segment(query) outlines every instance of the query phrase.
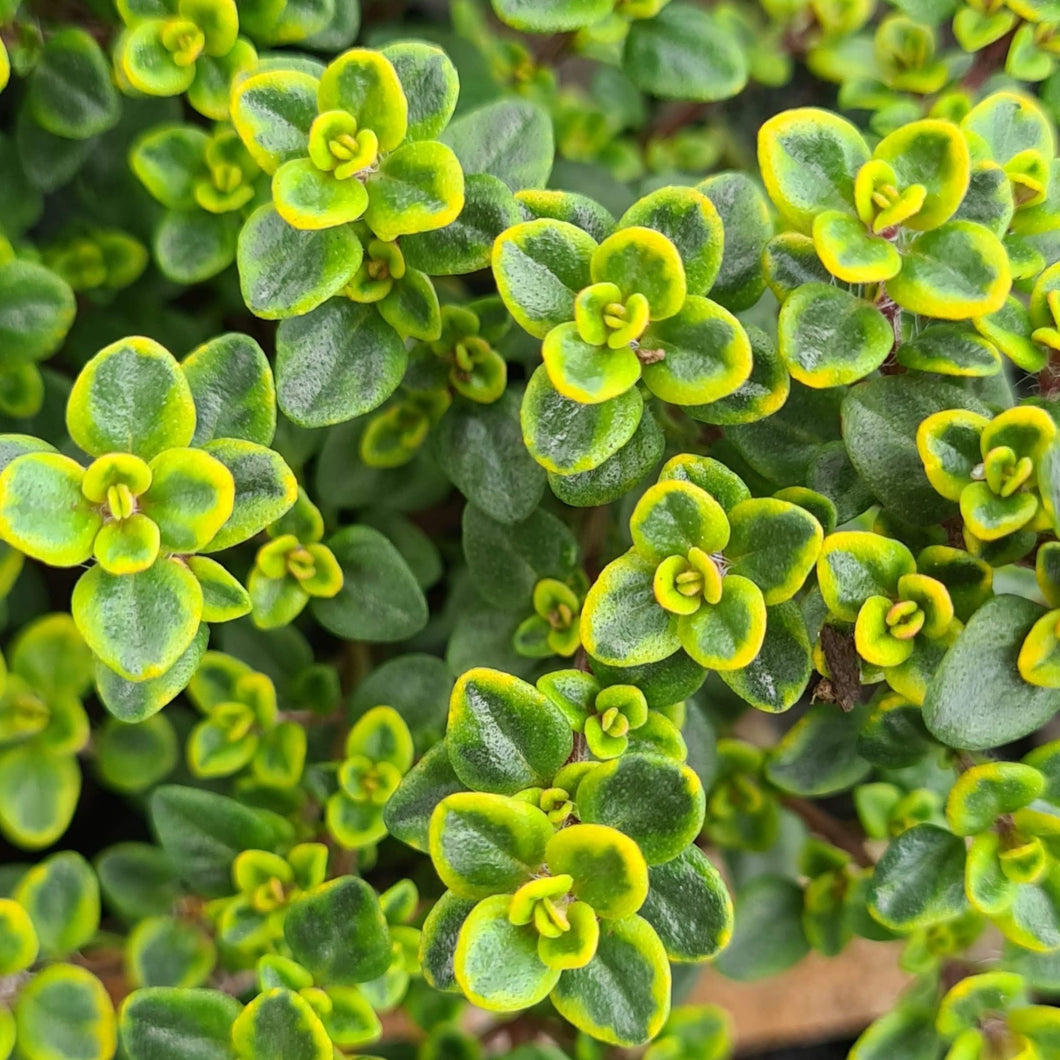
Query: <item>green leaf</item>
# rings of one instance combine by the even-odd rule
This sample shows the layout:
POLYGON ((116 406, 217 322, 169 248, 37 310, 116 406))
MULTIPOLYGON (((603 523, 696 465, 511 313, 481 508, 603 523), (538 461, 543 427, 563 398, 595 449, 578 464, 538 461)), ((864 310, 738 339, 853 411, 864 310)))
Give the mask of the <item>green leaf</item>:
POLYGON ((1003 168, 993 160, 974 160, 971 168, 969 185, 964 197, 952 218, 972 221, 983 225, 1000 237, 1004 237, 1012 221, 1015 208, 1013 186, 1003 168))
MULTIPOLYGON (((378 1040, 382 1032, 381 1023, 365 993, 355 987, 340 987, 332 986, 327 993, 332 1005, 331 1010, 323 1019, 324 1025, 334 1045, 340 1048, 352 1048, 378 1040)), ((406 973, 399 971, 395 974, 400 977, 406 973)))
POLYGON ((435 453, 439 466, 446 475, 468 499, 502 522, 513 523, 528 517, 537 505, 545 486, 545 474, 528 451, 517 412, 518 396, 514 391, 507 391, 496 402, 486 405, 464 399, 457 399, 438 425, 435 438, 435 453))
POLYGON ((692 418, 701 422, 726 426, 754 422, 770 416, 784 405, 790 390, 790 377, 788 371, 776 350, 775 343, 758 328, 751 327, 744 329, 751 343, 752 363, 750 376, 732 393, 707 404, 687 406, 684 411, 692 418))
POLYGON ((471 503, 464 507, 462 527, 463 552, 476 588, 483 599, 497 607, 523 609, 530 601, 534 586, 543 578, 565 579, 573 573, 578 555, 577 542, 564 522, 540 507, 524 520, 511 524, 502 523, 471 503))
POLYGON ((510 795, 527 787, 546 786, 570 755, 573 737, 563 713, 533 686, 500 671, 479 668, 467 671, 456 682, 451 697, 447 739, 450 761, 458 777, 470 788, 510 795))
POLYGON ((96 769, 108 787, 120 792, 137 793, 145 791, 161 781, 176 766, 179 756, 178 739, 168 718, 157 715, 137 724, 130 724, 110 717, 95 734, 96 769))
MULTIPOLYGON (((756 303, 766 286, 762 255, 775 230, 767 201, 750 176, 737 170, 714 174, 696 186, 714 205, 723 226, 723 246, 721 260, 710 291, 711 298, 735 313, 756 303)), ((690 273, 690 288, 694 289, 690 273)))
POLYGON ((191 643, 199 627, 203 600, 202 589, 192 573, 179 561, 160 558, 148 569, 136 574, 112 575, 96 565, 81 576, 73 591, 71 606, 75 621, 87 644, 106 665, 128 680, 135 681, 158 677, 175 664, 191 643))
POLYGON ((1026 949, 1038 952, 1054 951, 1060 943, 1060 874, 1055 865, 1050 865, 1036 882, 1024 884, 1016 888, 1015 898, 1010 907, 997 917, 997 925, 1007 939, 1026 949))
POLYGON ((920 708, 896 693, 888 692, 874 699, 857 743, 858 754, 875 765, 886 768, 901 768, 919 762, 934 744, 926 730, 920 708))
MULTIPOLYGON (((323 3, 319 0, 298 0, 279 8, 269 5, 244 5, 240 12, 240 28, 262 43, 275 44, 298 43, 317 51, 340 51, 352 43, 351 29, 355 36, 359 23, 359 9, 356 4, 352 13, 340 14, 340 9, 348 5, 323 3)), ((313 63, 313 68, 323 69, 322 64, 313 63)), ((302 62, 307 68, 311 65, 306 59, 302 62)))
POLYGON ((743 982, 765 978, 779 973, 794 965, 808 953, 809 947, 802 925, 803 901, 802 889, 792 880, 771 875, 763 875, 753 879, 738 891, 735 903, 735 928, 731 942, 715 961, 716 967, 728 978, 743 982))
POLYGON ((384 808, 384 821, 390 834, 416 850, 427 852, 429 844, 429 823, 436 806, 449 795, 465 789, 452 767, 445 743, 439 742, 433 746, 407 774, 384 808))
POLYGON ((307 313, 338 293, 360 266, 364 251, 354 231, 348 225, 308 232, 291 227, 269 204, 256 210, 248 219, 240 233, 237 255, 243 299, 252 313, 266 319, 280 319, 307 313))
POLYGON ((813 225, 814 246, 821 260, 832 275, 849 284, 874 283, 890 279, 901 270, 902 259, 896 247, 889 241, 868 232, 860 218, 839 210, 830 210, 817 215, 813 225))
POLYGON ((803 285, 783 302, 778 320, 778 352, 793 377, 805 385, 817 388, 828 388, 852 383, 871 373, 886 359, 895 341, 893 327, 874 305, 839 287, 811 282, 803 285))
MULTIPOLYGON (((257 65, 258 57, 254 47, 245 37, 237 37, 229 50, 222 55, 202 54, 196 62, 194 79, 187 91, 187 98, 190 105, 203 116, 215 121, 226 121, 230 115, 230 85, 240 77, 251 73, 257 65)), ((235 20, 233 16, 228 32, 234 32, 235 20)))
POLYGON ((555 830, 544 812, 528 803, 500 795, 463 792, 447 796, 433 811, 429 831, 429 850, 435 870, 446 886, 459 897, 479 900, 497 894, 514 891, 534 877, 544 864, 547 845, 555 830))
MULTIPOLYGON (((831 283, 832 277, 818 256, 812 237, 788 230, 769 240, 763 253, 763 267, 768 287, 778 300, 782 301, 805 282, 831 283)), ((815 214, 808 223, 812 225, 815 214)))
POLYGON ((731 313, 713 301, 693 295, 685 300, 679 312, 668 319, 650 325, 640 340, 641 350, 663 351, 663 359, 643 365, 642 373, 649 390, 663 400, 682 405, 695 405, 717 401, 730 395, 748 380, 753 364, 751 343, 743 327, 731 313))
POLYGON ((1045 365, 1048 355, 1045 348, 1033 341, 1033 326, 1027 309, 1017 298, 1010 296, 1000 310, 985 317, 976 318, 973 322, 974 327, 999 350, 1020 367, 1029 372, 1039 372, 1045 365))
POLYGON ((643 296, 647 301, 650 319, 661 320, 674 315, 683 305, 687 292, 687 286, 681 252, 666 236, 649 227, 621 227, 595 249, 590 262, 593 284, 611 284, 618 289, 620 299, 625 302, 635 293, 643 296))
POLYGON ((191 390, 196 410, 196 427, 191 444, 199 447, 217 438, 236 438, 267 446, 272 442, 276 427, 275 390, 271 368, 259 344, 249 336, 236 333, 226 333, 195 348, 180 364, 191 390))
POLYGON ((521 223, 503 232, 492 248, 492 265, 498 291, 517 323, 535 337, 543 338, 557 325, 574 320, 574 303, 576 295, 591 282, 590 262, 597 247, 596 240, 569 222, 541 219, 521 223))
POLYGON ((574 224, 586 232, 598 242, 608 237, 616 227, 615 219, 608 209, 588 196, 580 193, 548 189, 525 189, 518 192, 515 197, 520 207, 523 220, 549 218, 574 224))
POLYGON ((583 605, 581 631, 583 645, 594 658, 612 666, 636 666, 665 659, 680 648, 676 617, 661 607, 655 597, 653 585, 656 563, 642 558, 633 550, 606 566, 590 590, 583 605))
POLYGON ((224 270, 235 260, 241 220, 238 214, 232 213, 217 215, 196 209, 185 211, 173 211, 165 214, 155 233, 154 249, 160 270, 170 279, 183 284, 198 283, 211 278, 224 270))
POLYGON ((136 988, 159 986, 193 987, 201 985, 209 976, 216 960, 216 950, 210 938, 194 924, 167 916, 142 920, 130 935, 127 944, 126 958, 129 977, 136 988))
POLYGON ((542 1001, 558 983, 561 973, 546 966, 538 955, 538 934, 532 925, 515 926, 508 917, 512 899, 507 895, 497 895, 479 902, 467 917, 460 931, 453 962, 455 978, 466 997, 481 1009, 502 1012, 517 1011, 542 1001), (505 959, 497 960, 502 953, 505 959))
POLYGON ((198 205, 194 193, 196 181, 205 166, 205 150, 210 141, 209 135, 199 127, 188 124, 169 124, 153 127, 136 139, 130 153, 130 164, 135 174, 151 195, 170 210, 192 210, 198 205))
POLYGON ((38 972, 20 992, 14 1010, 20 1051, 36 1060, 56 1060, 74 1056, 88 1060, 106 1060, 114 1054, 117 1044, 117 1031, 112 1001, 102 983, 88 969, 68 964, 55 964, 38 972))
POLYGON ((65 26, 47 38, 28 83, 26 104, 35 121, 47 131, 59 136, 83 140, 103 133, 117 125, 121 115, 120 99, 112 80, 110 65, 96 40, 83 29, 65 26))
POLYGON ((91 556, 96 535, 102 524, 102 518, 97 507, 89 503, 80 490, 85 471, 74 461, 57 453, 33 452, 17 457, 0 474, 0 532, 7 543, 32 557, 55 566, 79 566, 91 556))
POLYGON ((721 218, 712 200, 699 189, 666 187, 648 194, 637 201, 619 220, 620 229, 640 226, 661 233, 676 247, 680 254, 686 278, 688 294, 704 295, 711 290, 721 266, 724 235, 721 218))
POLYGON ((328 598, 314 598, 311 604, 315 618, 335 635, 348 639, 387 642, 406 639, 420 630, 427 621, 427 606, 422 591, 405 561, 384 535, 366 526, 350 526, 338 532, 326 542, 343 571, 343 586, 335 596, 328 598))
POLYGON ((290 904, 284 922, 284 936, 294 958, 314 975, 318 982, 350 985, 375 979, 386 971, 391 959, 390 934, 375 891, 361 878, 342 875, 304 893, 290 904))
POLYGON ((41 360, 57 350, 73 324, 76 308, 74 293, 66 282, 54 272, 35 262, 15 259, 0 265, 0 341, 5 352, 5 361, 23 362, 41 360))
POLYGON ((424 980, 437 991, 451 993, 459 991, 454 972, 454 957, 460 931, 469 914, 476 906, 475 901, 459 898, 447 890, 436 902, 423 922, 419 956, 424 980))
POLYGON ((464 188, 464 206, 457 218, 441 229, 407 235, 400 242, 408 266, 425 272, 433 276, 460 275, 489 267, 491 251, 497 236, 522 220, 516 200, 507 185, 497 177, 487 173, 465 175, 464 188))
POLYGON ((854 177, 862 165, 870 159, 869 150, 861 134, 849 121, 827 111, 814 108, 800 108, 783 112, 767 120, 758 131, 758 158, 762 176, 769 196, 785 218, 802 231, 809 232, 817 215, 826 210, 834 210, 854 214, 854 177))
POLYGON ((552 124, 547 112, 536 103, 520 99, 503 99, 476 108, 463 114, 447 128, 440 139, 453 149, 465 174, 490 174, 504 181, 512 191, 544 187, 550 174, 554 155, 552 124))
POLYGON ((767 611, 762 592, 751 580, 738 575, 726 575, 721 581, 721 595, 716 604, 705 603, 692 613, 681 615, 678 620, 678 633, 682 647, 704 668, 720 670, 735 670, 750 664, 758 653, 764 641, 767 618, 767 611))
POLYGON ((1060 707, 1060 691, 1027 684, 1019 674, 1016 660, 1025 637, 1042 613, 1040 606, 1018 596, 1001 595, 986 601, 972 617, 938 667, 923 703, 924 719, 929 731, 948 746, 973 750, 997 746, 1019 739, 1043 726, 1060 707))
POLYGON ((273 70, 256 74, 244 80, 234 89, 232 103, 232 123, 252 157, 266 173, 274 173, 282 163, 307 155, 309 130, 317 114, 317 96, 318 80, 305 72, 273 70))
POLYGON ((564 397, 586 404, 596 404, 619 396, 635 385, 641 376, 641 363, 629 345, 614 349, 586 342, 580 335, 576 323, 570 322, 555 326, 546 337, 542 349, 543 362, 552 384, 564 397))
POLYGON ((3 164, 0 168, 0 186, 3 190, 8 207, 5 216, 4 228, 8 236, 21 234, 40 219, 43 209, 43 197, 29 180, 20 162, 13 138, 5 136, 3 140, 3 164))
POLYGON ((628 753, 609 762, 593 766, 578 786, 577 805, 580 819, 585 822, 608 825, 627 835, 637 843, 649 865, 661 864, 677 856, 691 843, 702 827, 705 813, 705 797, 700 780, 690 768, 667 759, 635 753, 628 753))
POLYGON ((158 987, 136 990, 121 1008, 120 1028, 122 1045, 131 1060, 188 1060, 191 1056, 197 1060, 229 1060, 231 1053, 230 1037, 232 1025, 243 1007, 237 999, 216 990, 196 990, 158 987))
POLYGON ((175 359, 164 347, 147 338, 133 337, 108 345, 87 363, 76 379, 68 401, 66 420, 71 437, 84 450, 94 456, 117 452, 130 452, 147 461, 169 447, 189 445, 195 430, 195 408, 191 390, 175 359))
POLYGON ((865 778, 870 770, 870 764, 858 755, 858 738, 863 712, 843 713, 830 703, 819 703, 812 706, 788 731, 771 753, 766 766, 766 776, 781 790, 803 796, 819 797, 850 788, 865 778))
POLYGON ((903 308, 914 313, 950 320, 959 320, 994 313, 1003 307, 1009 294, 1012 280, 1007 255, 999 239, 983 226, 968 221, 951 221, 934 230, 922 233, 904 251, 901 271, 887 282, 888 293, 903 308))
POLYGON ((43 860, 23 875, 12 895, 30 915, 39 942, 42 955, 53 959, 60 958, 83 947, 97 932, 100 919, 100 899, 97 879, 88 862, 77 852, 64 851, 43 860))
POLYGON ((590 26, 610 13, 614 5, 613 0, 492 0, 493 11, 505 23, 524 32, 541 33, 559 33, 590 26))
POLYGON ((644 491, 630 518, 630 533, 637 555, 657 563, 673 555, 685 555, 695 546, 708 553, 721 553, 729 543, 730 527, 724 510, 709 492, 690 482, 674 478, 665 478, 644 491))
POLYGON ((5 371, 0 372, 0 411, 9 416, 18 417, 31 416, 37 414, 43 406, 44 392, 44 378, 34 364, 24 364, 15 366, 5 371))
POLYGON ((37 959, 39 945, 33 923, 25 909, 16 901, 10 898, 1 898, 0 903, 0 968, 5 976, 21 972, 29 968, 37 959))
POLYGON ((670 1013, 671 974, 664 947, 652 927, 639 916, 603 924, 595 957, 583 968, 565 971, 552 994, 552 1001, 559 1013, 576 1027, 599 1040, 622 1046, 642 1045, 657 1035, 670 1013))
POLYGON ((978 377, 996 375, 1001 369, 1001 357, 996 346, 966 325, 941 323, 927 327, 910 341, 901 343, 896 352, 896 359, 902 366, 922 371, 958 376, 978 377))
POLYGON ((964 888, 965 846, 964 840, 932 824, 918 824, 893 839, 876 867, 869 891, 870 912, 885 926, 897 931, 906 932, 954 918, 968 907, 964 888))
POLYGON ((127 842, 109 847, 100 854, 96 866, 103 894, 108 906, 124 919, 131 922, 150 916, 163 915, 170 911, 179 891, 178 883, 168 857, 159 846, 145 843, 127 842))
POLYGON ((208 791, 173 785, 163 785, 153 792, 149 801, 151 820, 158 840, 182 878, 205 896, 231 895, 231 866, 237 854, 246 849, 274 850, 281 842, 290 842, 291 828, 282 818, 267 811, 245 806, 233 799, 208 791))
POLYGON ((419 141, 406 143, 386 157, 366 182, 369 200, 364 220, 381 240, 392 241, 400 236, 442 228, 456 220, 464 205, 464 183, 459 161, 451 148, 437 141, 419 141))
POLYGON ((639 910, 648 896, 648 868, 636 843, 613 829, 599 825, 578 824, 560 830, 549 840, 545 856, 546 862, 553 875, 569 875, 573 880, 572 892, 577 899, 590 905, 599 917, 612 920, 631 916, 639 910))
POLYGON ((773 713, 785 712, 798 702, 812 677, 811 647, 810 638, 801 610, 795 601, 787 601, 767 608, 765 637, 757 655, 747 666, 736 670, 718 671, 719 678, 738 696, 758 709, 773 713))
POLYGON ((553 494, 566 504, 577 507, 592 507, 613 502, 628 493, 658 465, 665 449, 665 437, 654 414, 649 410, 641 419, 632 438, 615 453, 601 464, 587 471, 566 475, 549 473, 548 478, 553 494))
POLYGON ((187 555, 208 545, 232 514, 235 494, 235 481, 224 464, 201 450, 189 448, 171 448, 161 453, 150 462, 151 484, 140 500, 141 511, 157 525, 160 532, 162 549, 187 555))
MULTIPOLYGON (((92 662, 90 653, 78 634, 70 616, 61 612, 39 617, 25 627, 10 647, 8 657, 11 673, 27 680, 37 692, 57 700, 69 697, 83 697, 92 683, 92 662)), ((55 708, 60 711, 62 705, 56 701, 55 708)))
POLYGON ((732 534, 724 552, 729 565, 728 573, 747 577, 762 589, 767 606, 788 600, 801 588, 816 562, 823 539, 822 527, 813 516, 797 505, 775 499, 759 498, 740 502, 727 513, 732 534))
POLYGON ((939 495, 928 480, 916 443, 918 426, 930 415, 950 408, 963 408, 981 415, 990 415, 988 408, 968 390, 946 382, 899 376, 888 376, 870 380, 847 393, 842 406, 843 437, 852 462, 873 493, 888 511, 918 527, 942 521, 956 513, 954 504, 939 495))
POLYGON ((904 188, 919 184, 926 189, 926 197, 920 209, 903 223, 908 228, 921 231, 936 228, 951 217, 960 205, 969 185, 971 160, 967 143, 960 131, 950 122, 934 119, 912 122, 884 137, 876 147, 873 156, 890 164, 897 178, 897 188, 904 188))
POLYGON ((700 962, 714 957, 730 943, 734 927, 733 902, 720 873, 698 847, 691 846, 671 861, 649 868, 650 892, 639 914, 653 927, 665 946, 668 958, 675 962, 700 962))
POLYGON ((0 1018, 0 1049, 10 1055, 14 1047, 17 1035, 17 1029, 14 1017, 10 1010, 5 1009, 3 1014, 0 1018))
POLYGON ((359 683, 349 701, 351 717, 358 717, 377 703, 386 703, 396 709, 409 727, 417 753, 422 754, 439 743, 444 735, 450 695, 455 679, 443 661, 433 655, 409 653, 387 661, 376 667, 359 683))
MULTIPOLYGON (((898 1009, 876 1020, 857 1040, 850 1055, 850 1060, 886 1060, 890 1057, 901 1056, 910 1060, 936 1060, 939 1054, 941 1043, 931 1012, 909 1011, 898 1009)), ((972 8, 964 8, 963 11, 971 12, 972 8)))
POLYGON ((896 597, 899 578, 916 572, 915 561, 910 551, 901 542, 876 534, 860 531, 842 531, 830 535, 823 544, 817 566, 818 582, 829 612, 845 622, 855 621, 863 604, 871 596, 896 597))
POLYGON ((61 837, 68 827, 76 809, 81 791, 81 771, 74 756, 31 744, 24 744, 0 752, 0 831, 18 846, 28 849, 39 849, 49 846, 61 837))
POLYGON ((149 17, 130 27, 118 37, 115 51, 116 67, 130 87, 147 95, 162 96, 178 95, 187 91, 195 80, 195 62, 178 64, 165 44, 164 35, 168 27, 165 19, 149 17))
POLYGON ((608 401, 588 406, 563 396, 552 385, 542 365, 532 375, 524 393, 521 410, 521 425, 526 447, 537 462, 549 472, 567 475, 593 470, 617 453, 634 435, 643 415, 644 401, 639 391, 633 388, 608 401))
POLYGON ((395 69, 381 53, 365 49, 353 49, 342 54, 330 63, 321 78, 317 98, 319 111, 348 110, 357 120, 358 126, 373 130, 378 137, 381 150, 392 151, 404 140, 407 129, 407 102, 395 69))
POLYGON ((282 987, 260 993, 239 1015, 232 1025, 232 1045, 240 1056, 262 1060, 330 1060, 334 1048, 322 1022, 308 1001, 299 994, 282 987))
POLYGON ((275 208, 284 222, 301 231, 329 229, 359 220, 368 208, 368 196, 365 186, 355 177, 339 180, 333 173, 321 171, 310 158, 298 158, 285 163, 274 173, 272 185, 275 208))
POLYGON ((276 347, 277 398, 282 412, 301 427, 320 427, 347 420, 378 408, 396 389, 404 375, 407 362, 405 345, 396 331, 381 318, 373 305, 357 304, 344 298, 333 298, 304 315, 282 321, 277 332, 276 347))
POLYGON ((1040 771, 1030 765, 1012 762, 993 762, 969 768, 959 776, 951 789, 946 802, 946 820, 953 833, 964 836, 973 836, 991 829, 997 818, 1023 808, 1043 794, 1046 787, 1046 779, 1040 771))
POLYGON ((391 764, 402 774, 407 773, 413 763, 413 748, 411 735, 399 713, 390 706, 376 706, 363 715, 355 724, 348 735, 345 748, 347 757, 361 755, 377 763, 385 762, 391 764))
POLYGON ((235 483, 235 496, 232 514, 202 552, 216 552, 247 540, 281 517, 296 501, 298 486, 294 474, 277 452, 252 442, 236 439, 216 439, 205 444, 204 450, 227 467, 235 483))
POLYGON ((748 72, 746 58, 738 40, 721 21, 699 7, 679 0, 664 7, 655 17, 635 20, 631 24, 622 59, 623 69, 638 88, 660 98, 707 102, 727 99, 737 95, 747 82, 748 72))
POLYGON ((408 102, 408 121, 407 140, 433 139, 446 127, 456 107, 460 87, 456 68, 441 48, 415 41, 400 41, 382 48, 382 53, 395 69, 408 102))
POLYGON ((1028 96, 1012 91, 1002 91, 990 94, 965 115, 961 122, 962 128, 985 141, 990 157, 1000 165, 1005 166, 1024 151, 1035 151, 1049 159, 1056 154, 1056 139, 1052 124, 1039 104, 1028 96))

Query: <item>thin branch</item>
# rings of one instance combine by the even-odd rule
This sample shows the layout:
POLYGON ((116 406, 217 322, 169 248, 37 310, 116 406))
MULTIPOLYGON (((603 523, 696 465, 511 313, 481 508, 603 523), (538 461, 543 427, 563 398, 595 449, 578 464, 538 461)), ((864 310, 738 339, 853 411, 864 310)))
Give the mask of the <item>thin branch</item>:
POLYGON ((794 796, 782 796, 783 805, 799 816, 809 829, 835 846, 849 853, 857 864, 865 868, 873 868, 875 863, 865 846, 864 839, 845 824, 808 799, 794 796))
POLYGON ((961 82, 963 88, 974 91, 981 87, 989 77, 1003 68, 1012 40, 1018 27, 1015 27, 1008 33, 976 53, 973 63, 961 82))
POLYGON ((667 139, 685 127, 701 120, 709 114, 715 104, 702 102, 685 102, 662 110, 640 135, 642 146, 655 139, 667 139))
POLYGON ((564 33, 558 33, 537 42, 532 50, 533 58, 536 65, 541 66, 546 64, 553 65, 570 49, 575 35, 572 31, 564 33))

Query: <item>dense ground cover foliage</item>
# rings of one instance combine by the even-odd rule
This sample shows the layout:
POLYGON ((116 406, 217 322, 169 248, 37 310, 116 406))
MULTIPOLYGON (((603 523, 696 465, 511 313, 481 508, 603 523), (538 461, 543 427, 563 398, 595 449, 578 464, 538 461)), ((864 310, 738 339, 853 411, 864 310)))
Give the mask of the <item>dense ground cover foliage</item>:
POLYGON ((724 1010, 684 1003, 704 962, 738 981, 763 978, 857 938, 895 941, 915 984, 853 1046, 852 1060, 1045 1060, 1060 1055, 1060 959, 1060 744, 1049 724, 1060 707, 1060 68, 1060 2, 1038 0, 455 0, 448 4, 314 0, 0 0, 0 835, 0 1057, 24 1060, 482 1060, 726 1060, 735 1044, 724 1010))

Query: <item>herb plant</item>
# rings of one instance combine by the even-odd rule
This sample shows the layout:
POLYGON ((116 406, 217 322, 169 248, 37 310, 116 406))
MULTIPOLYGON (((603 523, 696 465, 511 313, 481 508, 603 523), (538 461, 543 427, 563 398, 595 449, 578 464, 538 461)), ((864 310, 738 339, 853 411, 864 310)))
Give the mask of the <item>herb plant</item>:
POLYGON ((1049 1060, 1059 1055, 1060 824, 1060 542, 1060 5, 1042 0, 459 0, 439 5, 330 0, 91 0, 79 5, 0 1, 0 866, 0 1060, 485 1060, 728 1060, 736 1046, 730 1016, 694 990, 703 963, 736 980, 760 979, 859 939, 889 942, 914 983, 856 1042, 851 1060, 1049 1060))

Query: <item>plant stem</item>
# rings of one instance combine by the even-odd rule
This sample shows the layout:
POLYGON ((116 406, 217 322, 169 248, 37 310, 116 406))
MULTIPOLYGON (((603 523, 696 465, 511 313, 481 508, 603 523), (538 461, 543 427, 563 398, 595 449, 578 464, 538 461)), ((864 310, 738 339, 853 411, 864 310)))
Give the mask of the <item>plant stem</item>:
POLYGON ((805 798, 794 796, 783 796, 782 804, 800 817, 809 829, 839 848, 850 854, 858 865, 865 868, 872 868, 876 864, 865 847, 864 839, 857 834, 853 830, 813 802, 805 798))

